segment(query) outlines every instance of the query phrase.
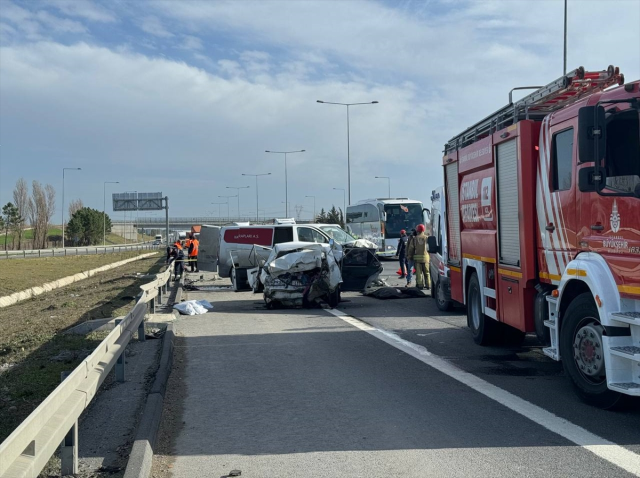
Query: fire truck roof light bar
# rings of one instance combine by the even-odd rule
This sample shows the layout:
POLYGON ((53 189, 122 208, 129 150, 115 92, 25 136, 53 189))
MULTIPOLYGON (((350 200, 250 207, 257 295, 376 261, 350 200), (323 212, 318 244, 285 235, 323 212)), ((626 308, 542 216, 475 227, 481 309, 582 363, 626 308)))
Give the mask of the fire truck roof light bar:
POLYGON ((620 73, 619 68, 611 65, 605 70, 587 73, 582 66, 529 94, 512 104, 512 91, 519 89, 537 88, 535 87, 518 87, 511 90, 509 94, 509 104, 493 113, 467 129, 447 142, 445 146, 445 153, 464 147, 501 129, 524 119, 540 120, 549 113, 575 102, 589 95, 603 90, 615 84, 624 85, 624 76, 620 73))

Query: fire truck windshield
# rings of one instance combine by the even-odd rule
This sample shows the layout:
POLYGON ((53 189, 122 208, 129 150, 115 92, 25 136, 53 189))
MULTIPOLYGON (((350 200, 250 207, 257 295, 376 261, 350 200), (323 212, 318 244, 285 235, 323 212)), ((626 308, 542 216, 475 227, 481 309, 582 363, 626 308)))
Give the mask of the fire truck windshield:
POLYGON ((623 194, 634 193, 639 198, 640 184, 640 112, 633 108, 620 111, 615 108, 607 112, 606 127, 606 157, 605 161, 606 175, 606 185, 610 192, 623 194))

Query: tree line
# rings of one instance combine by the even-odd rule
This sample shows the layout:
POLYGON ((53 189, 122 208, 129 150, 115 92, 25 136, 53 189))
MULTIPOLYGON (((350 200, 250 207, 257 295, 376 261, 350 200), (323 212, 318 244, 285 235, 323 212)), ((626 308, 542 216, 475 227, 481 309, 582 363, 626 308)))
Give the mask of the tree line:
MULTIPOLYGON (((16 182, 13 192, 13 200, 3 206, 0 213, 0 233, 5 236, 0 238, 0 245, 4 243, 4 249, 20 250, 24 248, 37 249, 47 248, 50 242, 57 246, 62 244, 62 235, 49 233, 56 206, 56 192, 53 186, 49 184, 44 185, 34 179, 32 183, 30 192, 27 182, 23 177, 16 182), (26 230, 31 230, 27 241, 26 230)), ((80 199, 74 199, 68 205, 69 219, 65 231, 65 244, 73 246, 84 246, 102 243, 103 229, 106 222, 106 233, 111 232, 111 219, 107 216, 103 216, 103 212, 84 206, 80 199)))
POLYGON ((337 224, 344 228, 345 224, 344 218, 344 214, 341 208, 336 208, 334 205, 330 210, 325 212, 324 208, 321 209, 320 213, 316 216, 315 221, 316 223, 325 224, 337 224))

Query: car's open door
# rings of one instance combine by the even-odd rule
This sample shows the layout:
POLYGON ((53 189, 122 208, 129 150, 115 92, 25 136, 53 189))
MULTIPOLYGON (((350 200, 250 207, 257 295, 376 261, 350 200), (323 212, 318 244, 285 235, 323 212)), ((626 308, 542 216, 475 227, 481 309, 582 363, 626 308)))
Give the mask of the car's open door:
POLYGON ((375 253, 375 250, 362 247, 350 247, 347 245, 343 245, 343 258, 341 262, 342 283, 340 287, 340 291, 364 291, 365 287, 382 272, 383 267, 375 253))

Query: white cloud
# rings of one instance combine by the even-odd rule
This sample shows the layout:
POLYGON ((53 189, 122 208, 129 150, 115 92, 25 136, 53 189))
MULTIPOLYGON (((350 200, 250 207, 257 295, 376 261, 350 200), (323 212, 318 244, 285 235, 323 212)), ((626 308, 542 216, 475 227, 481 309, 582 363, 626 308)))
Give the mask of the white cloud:
POLYGON ((166 38, 170 38, 174 36, 174 34, 168 31, 164 26, 159 18, 155 16, 145 16, 140 23, 140 27, 144 32, 148 33, 157 37, 166 38))
POLYGON ((33 15, 35 19, 42 23, 45 27, 57 32, 72 33, 85 33, 88 31, 86 27, 80 23, 72 20, 55 16, 45 11, 40 11, 33 15))
MULTIPOLYGON (((18 155, 22 158, 10 174, 15 177, 32 175, 32 162, 44 158, 54 171, 66 163, 81 163, 84 176, 74 187, 97 206, 101 198, 97 185, 106 176, 128 183, 135 177, 135 188, 173 192, 175 213, 187 213, 186 203, 206 205, 212 195, 224 194, 224 187, 242 181, 241 173, 263 170, 274 174, 262 189, 264 207, 279 208, 283 189, 282 161, 263 153, 264 149, 303 148, 308 152, 289 161, 290 198, 294 202, 303 201, 306 194, 317 194, 319 206, 337 202, 331 187, 344 187, 346 154, 344 110, 315 104, 318 97, 336 97, 346 93, 357 100, 378 97, 382 104, 352 111, 352 160, 354 176, 354 197, 370 194, 371 167, 381 171, 401 158, 407 167, 422 168, 426 146, 438 147, 425 138, 418 123, 407 129, 407 122, 417 118, 415 89, 380 85, 373 88, 354 82, 347 84, 332 80, 312 83, 299 82, 281 73, 262 83, 236 77, 225 79, 181 63, 81 44, 66 47, 52 42, 1 48, 3 110, 2 133, 3 154, 18 155), (183 174, 192 185, 188 195, 173 186, 183 174)), ((407 184, 404 192, 417 196, 422 194, 421 183, 407 184)))
MULTIPOLYGON (((507 102, 507 92, 516 85, 545 84, 560 76, 562 65, 562 2, 505 2, 497 1, 406 3, 399 9, 372 2, 185 2, 113 3, 115 11, 141 19, 140 28, 153 37, 125 39, 133 46, 147 45, 149 56, 168 51, 184 55, 179 61, 136 54, 125 43, 111 50, 88 44, 63 46, 52 41, 2 47, 0 53, 1 94, 0 131, 3 158, 9 156, 16 170, 3 171, 3 187, 21 175, 30 177, 34 164, 42 164, 39 173, 57 178, 57 168, 65 161, 83 161, 85 183, 75 183, 96 207, 101 205, 100 179, 121 180, 124 189, 162 190, 172 197, 172 214, 188 214, 187 203, 197 202, 200 214, 210 210, 209 203, 229 185, 240 185, 242 172, 273 172, 261 189, 265 207, 272 211, 281 207, 283 184, 282 161, 262 152, 266 149, 307 149, 307 153, 289 158, 290 200, 300 204, 308 194, 316 194, 318 207, 341 203, 341 196, 331 188, 346 186, 346 113, 343 107, 316 104, 315 100, 350 102, 378 100, 381 104, 351 108, 351 145, 353 200, 386 193, 386 184, 372 179, 376 175, 392 176, 392 193, 427 200, 432 189, 441 183, 441 149, 450 137, 507 102), (165 38, 175 49, 163 49, 165 38)), ((621 66, 628 80, 640 77, 639 30, 640 2, 591 2, 588 9, 569 2, 569 67, 603 68, 612 63, 621 66)), ((9 3, 2 11, 2 37, 20 34, 35 41, 43 39, 47 20, 9 3)), ((92 21, 115 22, 114 12, 94 12, 95 4, 84 2, 81 11, 72 0, 54 4, 64 13, 92 21)), ((254 207, 247 194, 243 209, 254 207)))
POLYGON ((107 23, 116 22, 116 16, 110 11, 102 6, 87 0, 48 0, 45 3, 59 10, 66 15, 79 17, 90 21, 107 23))
POLYGON ((200 38, 190 35, 184 35, 182 39, 182 43, 180 44, 180 48, 187 50, 202 50, 203 48, 202 42, 200 38))

